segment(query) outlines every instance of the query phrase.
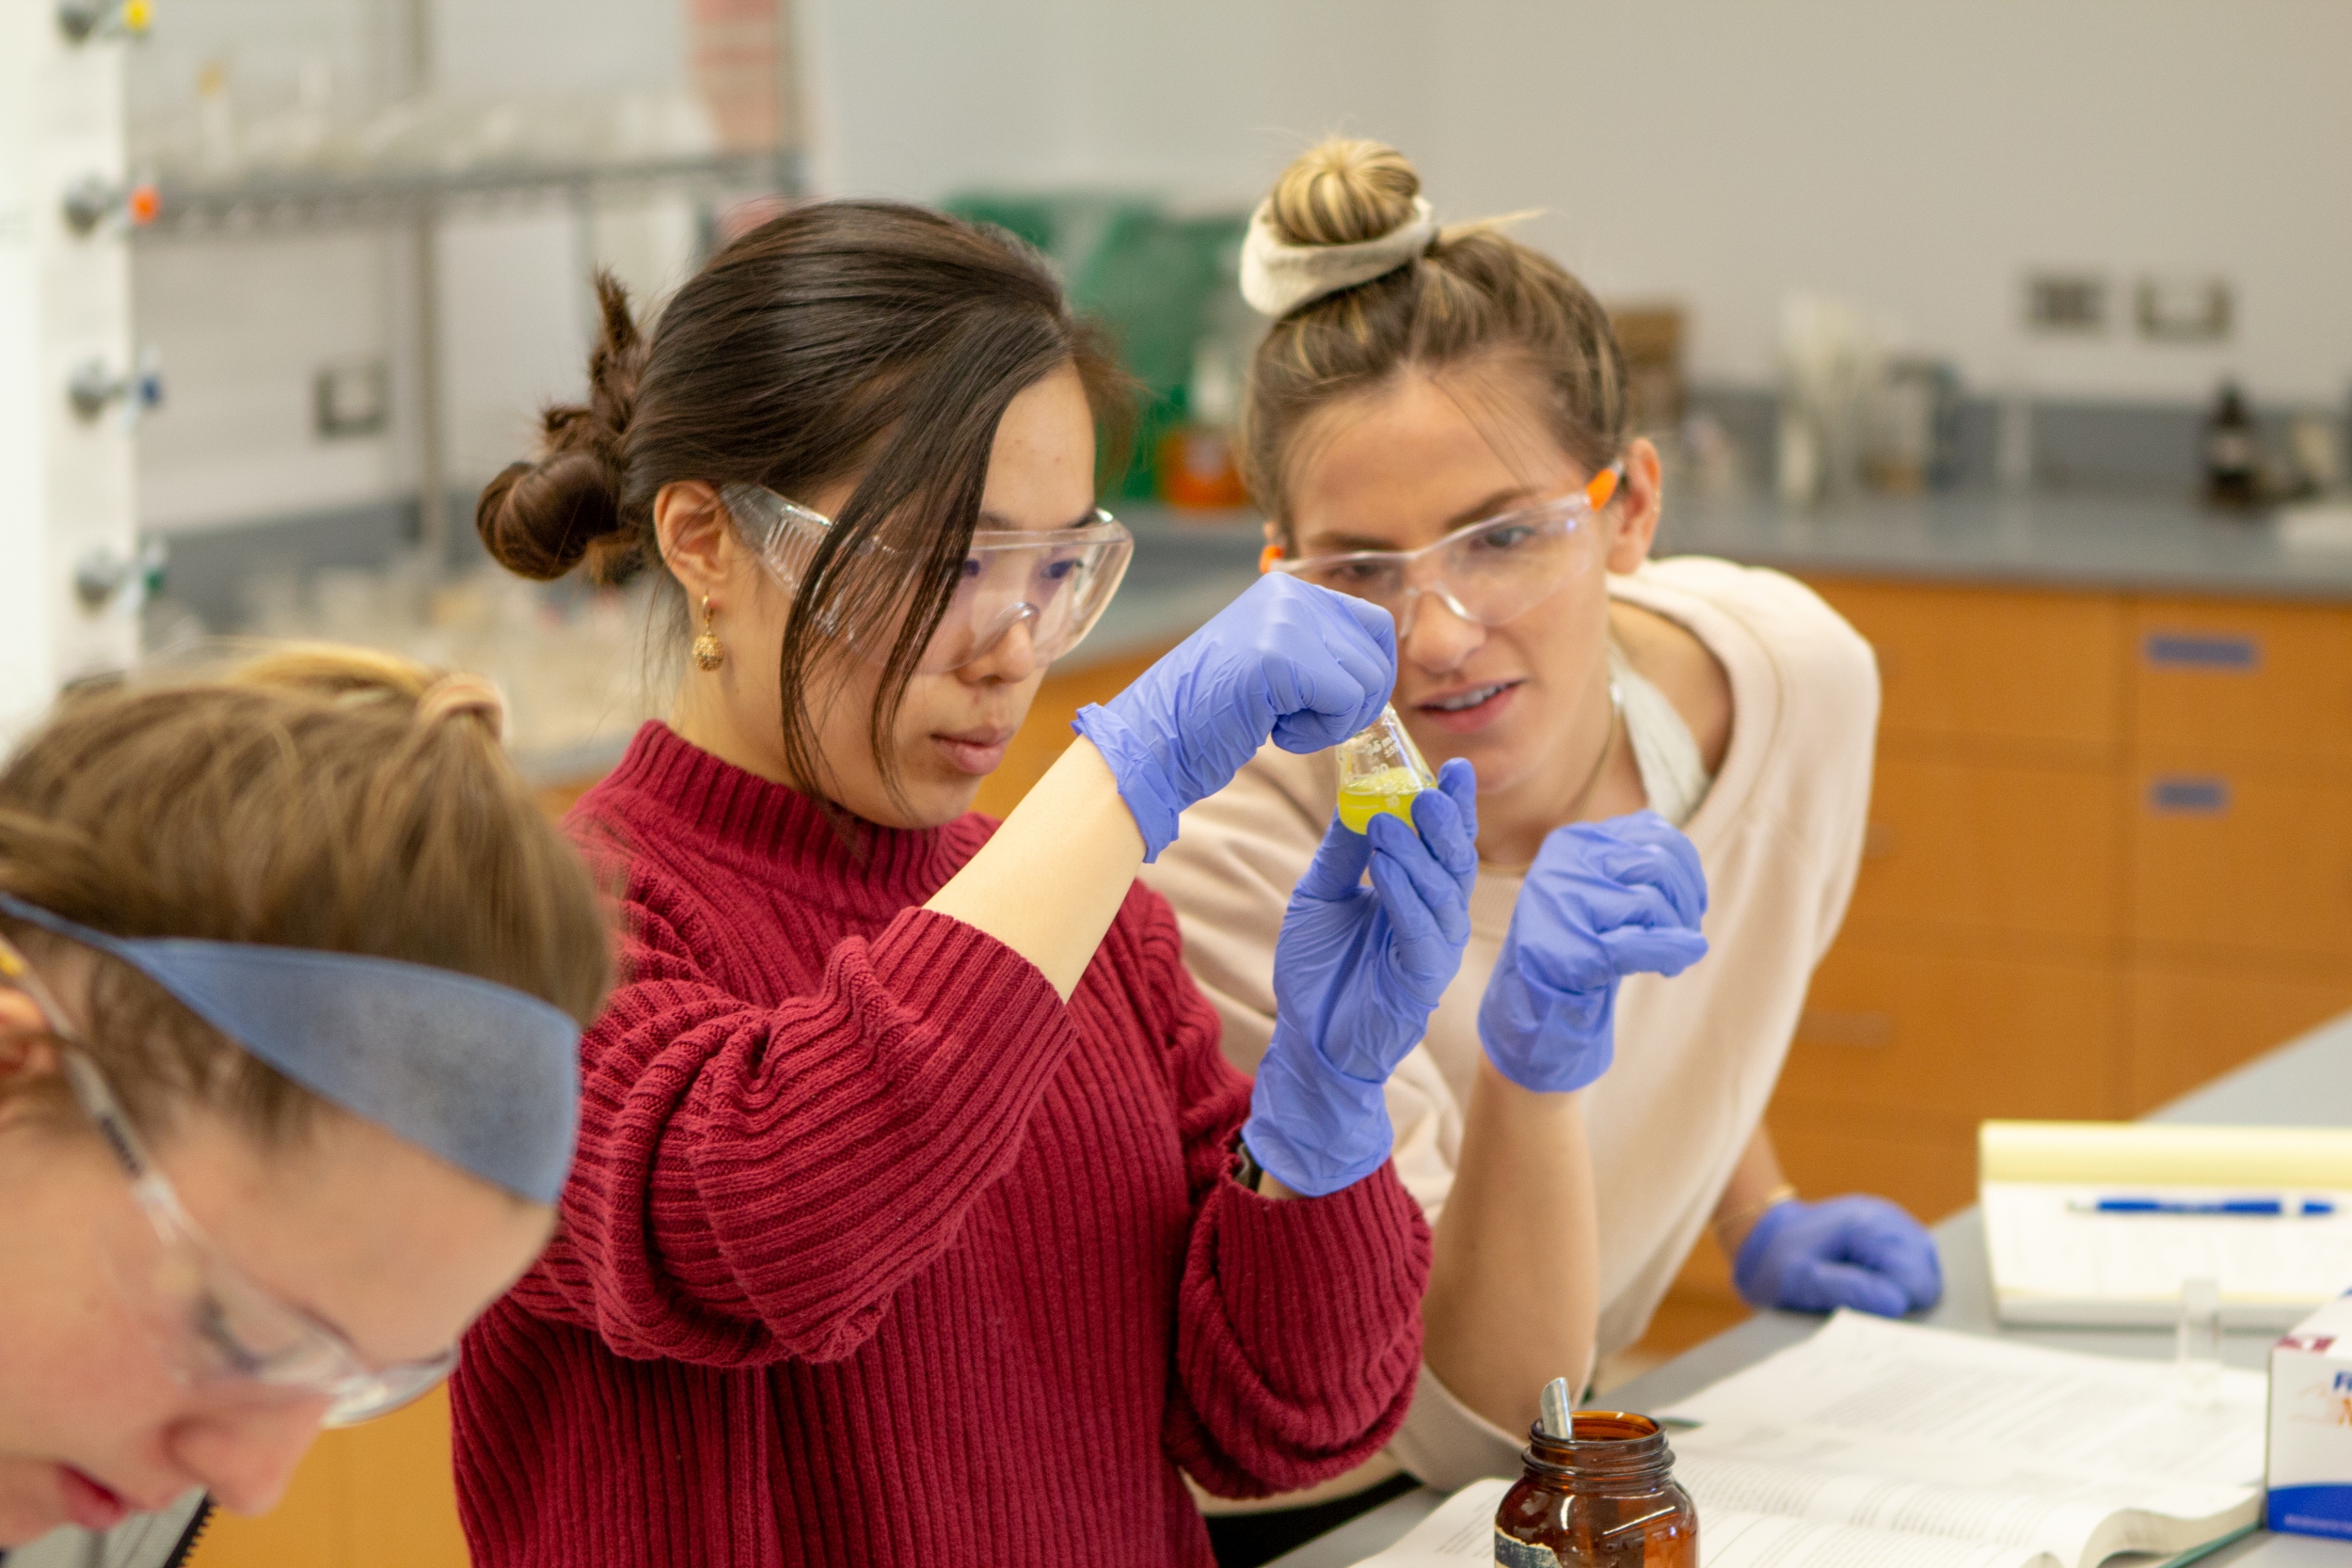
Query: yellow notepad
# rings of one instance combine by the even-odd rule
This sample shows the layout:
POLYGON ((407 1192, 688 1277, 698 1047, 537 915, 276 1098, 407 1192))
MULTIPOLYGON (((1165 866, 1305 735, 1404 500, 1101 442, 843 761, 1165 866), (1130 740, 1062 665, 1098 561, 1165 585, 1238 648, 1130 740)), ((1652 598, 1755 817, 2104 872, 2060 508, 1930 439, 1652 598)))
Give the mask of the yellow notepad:
POLYGON ((2297 1322, 2320 1302, 2352 1289, 2352 1130, 2332 1128, 2211 1127, 2165 1124, 1990 1121, 1980 1129, 1980 1199, 1996 1307, 2003 1323, 2163 1326, 2175 1321, 2183 1280, 2209 1278, 2219 1284, 2224 1322, 2243 1328, 2284 1328, 2297 1322), (2103 1198, 2143 1197, 2166 1204, 2207 1204, 2251 1196, 2283 1198, 2288 1208, 2330 1207, 2332 1213, 2269 1216, 2097 1212, 2103 1198))

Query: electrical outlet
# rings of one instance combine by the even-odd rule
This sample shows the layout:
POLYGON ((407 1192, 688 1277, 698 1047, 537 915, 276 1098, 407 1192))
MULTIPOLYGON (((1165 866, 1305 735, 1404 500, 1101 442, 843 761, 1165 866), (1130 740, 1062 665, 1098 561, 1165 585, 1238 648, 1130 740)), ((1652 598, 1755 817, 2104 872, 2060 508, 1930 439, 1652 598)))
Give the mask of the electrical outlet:
POLYGON ((364 437, 382 434, 389 424, 389 376, 384 360, 373 358, 332 362, 316 371, 313 384, 314 433, 323 439, 364 437))
POLYGON ((2043 334, 2096 335, 2106 331, 2109 290, 2106 278, 2094 273, 2053 272, 2029 272, 2025 280, 2025 321, 2028 331, 2043 334))
POLYGON ((2233 294, 2227 278, 2144 276, 2137 281, 2135 310, 2140 336, 2153 341, 2178 342, 2217 342, 2230 338, 2233 321, 2233 294))

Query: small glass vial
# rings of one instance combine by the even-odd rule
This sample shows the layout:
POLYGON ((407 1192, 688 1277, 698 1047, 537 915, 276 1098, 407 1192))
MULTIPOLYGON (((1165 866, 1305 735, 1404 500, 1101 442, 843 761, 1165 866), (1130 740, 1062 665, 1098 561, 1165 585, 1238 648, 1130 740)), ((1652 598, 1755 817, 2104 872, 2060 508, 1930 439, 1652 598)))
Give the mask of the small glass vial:
POLYGON ((1368 832, 1372 817, 1386 813, 1412 825, 1411 801, 1422 790, 1436 787, 1438 781, 1391 705, 1375 723, 1344 741, 1338 748, 1339 782, 1338 812, 1344 826, 1359 834, 1368 832))
POLYGON ((1699 1530, 1694 1504, 1672 1476, 1672 1452, 1658 1423, 1645 1415, 1608 1411, 1580 1411, 1571 1417, 1569 1436, 1554 1436, 1541 1420, 1531 1427, 1522 1477, 1502 1500, 1494 1523, 1494 1561, 1509 1568, 1697 1568, 1699 1530))

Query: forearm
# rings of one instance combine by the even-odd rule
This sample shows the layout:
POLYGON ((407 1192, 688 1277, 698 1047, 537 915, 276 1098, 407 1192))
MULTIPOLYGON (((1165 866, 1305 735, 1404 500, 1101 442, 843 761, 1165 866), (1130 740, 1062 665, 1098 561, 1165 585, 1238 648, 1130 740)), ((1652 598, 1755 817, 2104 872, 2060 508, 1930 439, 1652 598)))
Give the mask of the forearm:
POLYGON ((1715 1239, 1727 1257, 1735 1257, 1757 1220, 1781 1198, 1794 1194, 1788 1182, 1768 1129, 1759 1123, 1729 1178, 1713 1213, 1711 1226, 1715 1239))
POLYGON ((1036 966, 1066 1002, 1112 924, 1142 863, 1144 843, 1109 768, 1090 742, 1081 736, 1071 745, 982 847, 925 906, 991 935, 1036 966))
POLYGON ((1482 1055, 1466 1116, 1459 1167, 1435 1233, 1430 1285, 1424 1298, 1424 1360, 1458 1401, 1509 1433, 1522 1430, 1535 1416, 1539 1389, 1550 1378, 1565 1376, 1580 1389, 1591 1370, 1597 1313, 1597 1224, 1581 1094, 1538 1094, 1509 1083, 1482 1055))

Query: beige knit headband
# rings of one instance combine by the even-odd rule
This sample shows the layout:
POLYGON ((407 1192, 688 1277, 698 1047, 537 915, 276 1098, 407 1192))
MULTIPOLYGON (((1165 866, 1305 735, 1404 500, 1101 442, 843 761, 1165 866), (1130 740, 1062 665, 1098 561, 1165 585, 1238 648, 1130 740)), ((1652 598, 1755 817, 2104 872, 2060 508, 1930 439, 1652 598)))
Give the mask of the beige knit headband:
POLYGON ((1245 300, 1260 313, 1278 320, 1319 298, 1367 282, 1411 263, 1438 238, 1439 230, 1427 199, 1415 197, 1413 221, 1369 241, 1342 245, 1293 245, 1282 240, 1273 223, 1270 199, 1261 202, 1251 217, 1241 258, 1240 287, 1245 300))

